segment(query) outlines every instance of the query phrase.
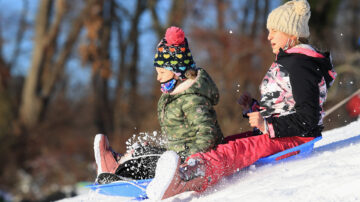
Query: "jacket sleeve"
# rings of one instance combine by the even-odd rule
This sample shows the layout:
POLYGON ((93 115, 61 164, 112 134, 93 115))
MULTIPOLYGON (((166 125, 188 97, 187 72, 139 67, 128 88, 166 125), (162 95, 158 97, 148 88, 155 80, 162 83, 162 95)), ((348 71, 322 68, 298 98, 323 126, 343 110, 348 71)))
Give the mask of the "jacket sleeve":
POLYGON ((321 118, 321 109, 319 101, 320 94, 319 85, 322 77, 317 70, 316 65, 312 62, 310 58, 302 58, 298 56, 293 57, 299 57, 292 60, 285 60, 282 64, 284 71, 288 71, 294 102, 295 100, 295 111, 288 115, 277 117, 272 116, 266 119, 267 126, 269 134, 272 137, 306 136, 317 136, 321 134, 322 126, 318 125, 321 118))
POLYGON ((199 152, 206 152, 214 147, 218 139, 219 131, 217 120, 216 113, 211 103, 207 98, 200 96, 196 95, 192 95, 188 102, 183 105, 183 109, 186 120, 190 126, 190 127, 194 129, 194 135, 196 139, 195 143, 190 146, 189 151, 192 154, 199 152))

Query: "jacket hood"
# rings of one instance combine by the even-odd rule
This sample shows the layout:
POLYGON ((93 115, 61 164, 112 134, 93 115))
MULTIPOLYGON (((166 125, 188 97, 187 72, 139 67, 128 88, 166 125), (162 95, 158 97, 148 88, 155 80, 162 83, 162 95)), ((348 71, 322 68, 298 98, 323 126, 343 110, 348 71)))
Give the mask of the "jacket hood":
POLYGON ((197 73, 197 77, 194 79, 188 79, 180 84, 175 88, 173 92, 169 93, 175 97, 185 94, 197 94, 205 97, 209 99, 212 105, 214 105, 218 104, 219 100, 219 92, 217 87, 209 75, 204 69, 200 68, 198 68, 197 73))
POLYGON ((312 47, 310 45, 304 44, 299 44, 301 45, 294 46, 294 47, 284 51, 281 48, 278 56, 280 57, 284 55, 291 54, 300 54, 308 56, 312 60, 313 60, 316 65, 316 68, 319 68, 325 80, 327 88, 329 88, 333 83, 337 75, 333 67, 332 60, 331 56, 329 52, 321 52, 317 51, 312 47))

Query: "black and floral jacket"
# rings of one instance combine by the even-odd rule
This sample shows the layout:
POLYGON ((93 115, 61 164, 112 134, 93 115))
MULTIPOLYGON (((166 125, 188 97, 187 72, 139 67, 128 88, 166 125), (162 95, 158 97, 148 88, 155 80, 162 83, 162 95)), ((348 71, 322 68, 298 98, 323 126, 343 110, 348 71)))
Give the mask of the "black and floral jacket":
POLYGON ((323 104, 326 99, 328 89, 332 84, 336 76, 331 60, 330 53, 319 53, 309 45, 301 44, 285 51, 281 49, 274 62, 267 72, 260 86, 261 98, 259 102, 254 102, 251 111, 258 110, 265 119, 265 126, 270 137, 288 137, 292 136, 313 137, 320 136, 323 128, 323 124, 322 120, 324 115, 323 104))

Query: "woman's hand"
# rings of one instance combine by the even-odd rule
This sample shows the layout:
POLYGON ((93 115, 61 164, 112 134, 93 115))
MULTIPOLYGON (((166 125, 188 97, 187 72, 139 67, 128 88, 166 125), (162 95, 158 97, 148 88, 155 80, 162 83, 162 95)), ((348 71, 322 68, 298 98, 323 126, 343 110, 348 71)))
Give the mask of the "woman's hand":
POLYGON ((251 127, 255 127, 259 129, 261 132, 266 133, 264 124, 264 120, 260 113, 261 112, 254 112, 246 114, 249 116, 249 125, 250 123, 251 127))
POLYGON ((252 106, 250 106, 252 102, 252 98, 250 94, 248 92, 244 92, 240 97, 238 100, 238 104, 240 104, 244 111, 245 110, 246 110, 250 108, 252 106))

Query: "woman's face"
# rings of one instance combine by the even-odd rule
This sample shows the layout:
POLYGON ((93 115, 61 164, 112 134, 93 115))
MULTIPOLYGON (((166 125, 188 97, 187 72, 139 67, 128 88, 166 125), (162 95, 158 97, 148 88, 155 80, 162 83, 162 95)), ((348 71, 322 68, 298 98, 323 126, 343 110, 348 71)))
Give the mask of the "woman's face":
POLYGON ((175 74, 171 71, 164 68, 156 67, 157 75, 157 79, 160 83, 165 82, 173 78, 175 74))
POLYGON ((274 54, 278 54, 281 47, 283 50, 287 43, 289 43, 288 45, 292 46, 295 45, 296 37, 297 36, 291 36, 283 32, 272 29, 269 29, 268 40, 269 40, 274 54))

